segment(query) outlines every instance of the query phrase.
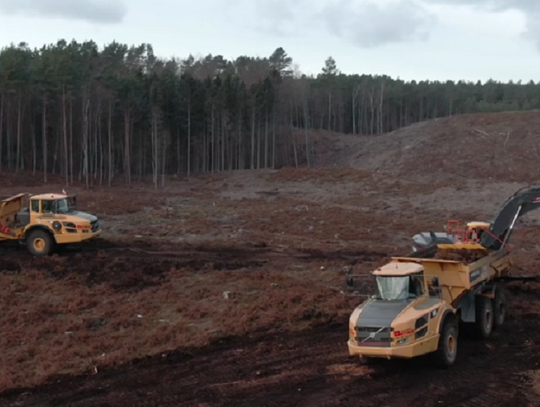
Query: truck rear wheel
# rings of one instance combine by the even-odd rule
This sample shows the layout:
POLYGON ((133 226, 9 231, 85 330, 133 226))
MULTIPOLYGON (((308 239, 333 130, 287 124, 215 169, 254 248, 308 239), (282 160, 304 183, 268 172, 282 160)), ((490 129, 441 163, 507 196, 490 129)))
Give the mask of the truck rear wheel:
POLYGON ((26 240, 27 246, 32 255, 37 256, 44 256, 48 255, 53 251, 54 243, 52 236, 47 232, 43 230, 35 230, 31 231, 26 240))
POLYGON ((494 321, 494 312, 493 302, 491 299, 481 295, 477 295, 475 299, 475 306, 476 320, 474 324, 475 336, 480 339, 485 339, 489 338, 492 332, 494 321))
POLYGON ((449 367, 454 364, 457 357, 458 335, 458 325, 456 320, 453 316, 445 317, 439 339, 438 347, 434 354, 434 357, 436 365, 443 368, 449 367))
POLYGON ((506 301, 505 293, 503 287, 498 284, 495 288, 495 294, 493 302, 494 314, 493 328, 495 329, 503 325, 505 319, 507 306, 506 301))

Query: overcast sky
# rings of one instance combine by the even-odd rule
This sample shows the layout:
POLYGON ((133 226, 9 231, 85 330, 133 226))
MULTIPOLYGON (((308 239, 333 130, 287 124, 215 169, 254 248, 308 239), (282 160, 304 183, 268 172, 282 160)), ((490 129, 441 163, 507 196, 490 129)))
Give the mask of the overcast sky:
POLYGON ((268 56, 278 47, 282 46, 304 73, 315 74, 320 72, 326 58, 331 54, 342 72, 384 74, 404 79, 459 80, 503 80, 540 81, 540 25, 535 24, 540 16, 540 0, 189 0, 183 1, 161 0, 0 0, 0 42, 4 45, 26 41, 32 47, 54 42, 58 39, 94 40, 101 46, 114 40, 130 44, 151 43, 159 56, 185 57, 191 53, 195 55, 220 54, 227 58, 234 58, 240 55, 268 56))

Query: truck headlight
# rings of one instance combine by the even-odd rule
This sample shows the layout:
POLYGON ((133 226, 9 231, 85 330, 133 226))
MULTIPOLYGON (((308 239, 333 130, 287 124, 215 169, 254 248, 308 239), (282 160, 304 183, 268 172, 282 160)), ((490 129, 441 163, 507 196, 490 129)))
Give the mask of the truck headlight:
POLYGON ((407 344, 408 342, 409 344, 409 338, 406 338, 402 339, 398 341, 397 340, 397 344, 398 346, 407 344))

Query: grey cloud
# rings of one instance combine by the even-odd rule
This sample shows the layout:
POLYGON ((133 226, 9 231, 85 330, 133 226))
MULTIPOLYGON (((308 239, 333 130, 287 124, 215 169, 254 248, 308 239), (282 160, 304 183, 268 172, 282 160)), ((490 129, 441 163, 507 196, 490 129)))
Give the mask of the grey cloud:
POLYGON ((125 3, 121 0, 0 0, 0 12, 5 14, 29 16, 32 17, 57 17, 69 19, 84 20, 92 22, 111 24, 121 22, 127 13, 127 9, 125 3))
POLYGON ((301 33, 304 28, 308 25, 313 13, 308 11, 306 13, 306 7, 311 5, 310 0, 228 0, 227 2, 223 1, 222 6, 222 12, 230 18, 235 20, 239 26, 243 26, 251 30, 273 36, 286 37, 291 37, 301 33))
POLYGON ((526 31, 521 35, 526 39, 534 42, 539 52, 540 50, 540 28, 538 25, 538 21, 540 17, 540 13, 538 11, 532 14, 528 14, 526 17, 526 31))
POLYGON ((251 17, 256 16, 255 20, 243 24, 260 32, 270 33, 274 35, 291 36, 298 34, 305 34, 312 30, 320 30, 321 26, 333 35, 351 42, 362 47, 373 47, 385 44, 425 39, 428 35, 427 30, 436 17, 426 11, 425 7, 411 0, 401 0, 395 1, 390 4, 382 4, 376 0, 293 0, 230 0, 241 14, 248 13, 251 17))
POLYGON ((525 16, 525 32, 523 33, 523 37, 534 42, 540 52, 540 29, 538 26, 538 21, 540 18, 540 0, 426 0, 433 4, 439 4, 460 5, 469 6, 493 12, 501 12, 511 10, 523 12, 525 16))
POLYGON ((427 30, 436 18, 422 6, 410 0, 403 0, 389 4, 381 4, 375 1, 365 2, 359 4, 353 0, 341 0, 328 4, 322 11, 321 16, 332 34, 349 40, 362 47, 374 47, 386 44, 420 40, 426 39, 429 35, 427 30))
POLYGON ((435 4, 463 5, 483 8, 492 11, 503 11, 511 9, 525 11, 540 11, 540 2, 537 0, 425 0, 426 3, 435 4))

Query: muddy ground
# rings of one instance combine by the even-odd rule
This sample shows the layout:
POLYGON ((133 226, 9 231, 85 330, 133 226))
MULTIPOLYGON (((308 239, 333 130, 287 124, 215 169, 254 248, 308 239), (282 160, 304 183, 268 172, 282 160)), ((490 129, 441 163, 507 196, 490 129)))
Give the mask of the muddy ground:
MULTIPOLYGON (((428 357, 410 362, 384 362, 379 365, 367 366, 346 355, 346 313, 359 299, 341 302, 342 310, 332 308, 331 303, 322 303, 319 312, 328 313, 320 319, 308 313, 296 316, 292 307, 284 307, 273 328, 268 326, 234 337, 216 339, 204 347, 179 347, 181 340, 167 344, 157 355, 139 358, 116 366, 93 366, 81 375, 73 376, 54 374, 41 386, 3 391, 0 406, 167 406, 271 406, 292 405, 323 406, 327 405, 354 406, 360 405, 437 406, 443 405, 482 406, 538 405, 535 384, 540 361, 538 346, 540 323, 538 316, 540 289, 533 284, 515 284, 508 286, 511 308, 506 325, 489 340, 482 342, 466 339, 461 343, 459 362, 450 371, 431 368, 428 357), (296 323, 312 321, 311 327, 296 329, 287 327, 286 318, 296 319, 296 323)), ((83 259, 68 270, 54 265, 60 261, 44 260, 34 266, 59 285, 72 278, 85 287, 106 286, 110 297, 124 293, 138 304, 142 320, 149 317, 143 310, 151 308, 152 299, 136 296, 157 287, 167 292, 173 273, 148 272, 149 265, 154 264, 153 270, 186 266, 212 274, 227 271, 238 273, 257 273, 257 269, 272 263, 284 267, 289 263, 311 267, 313 282, 303 279, 311 291, 321 293, 322 287, 316 281, 332 267, 331 274, 347 274, 348 267, 358 267, 357 260, 374 266, 384 258, 384 253, 355 253, 276 251, 262 247, 236 251, 233 256, 195 249, 155 256, 153 251, 141 258, 142 247, 111 247, 102 241, 85 248, 85 253, 63 253, 64 265, 83 259), (129 265, 118 274, 111 270, 110 258, 102 253, 112 253, 129 265), (98 270, 92 269, 92 258, 100 259, 98 270)), ((24 367, 36 369, 36 363, 75 357, 77 348, 97 347, 98 335, 116 335, 105 328, 111 316, 95 314, 86 321, 85 332, 96 332, 94 339, 77 343, 83 327, 71 326, 70 344, 58 349, 51 343, 41 351, 55 353, 53 359, 35 354, 29 365, 20 360, 14 371, 24 367)), ((120 326, 125 332, 115 338, 126 346, 137 341, 126 334, 148 335, 147 329, 137 331, 137 315, 120 326)), ((4 253, 3 257, 13 259, 8 274, 13 276, 20 266, 24 270, 31 261, 24 258, 24 253, 4 253)), ((293 283, 286 289, 306 297, 293 283)), ((182 338, 182 324, 176 324, 177 338, 182 338)), ((67 317, 58 310, 48 318, 67 317)), ((275 301, 263 300, 265 305, 275 309, 275 301)), ((116 343, 100 342, 111 351, 116 343)), ((35 294, 29 294, 26 301, 37 301, 35 294)), ((303 306, 303 310, 313 309, 312 302, 303 306)), ((221 298, 221 307, 231 301, 221 298)), ((344 297, 339 292, 324 294, 344 297)), ((99 310, 99 304, 93 304, 94 313, 99 310)), ((56 336, 49 331, 49 342, 56 336)), ((46 321, 33 321, 39 325, 46 321)))
MULTIPOLYGON (((345 280, 350 274, 365 275, 392 256, 409 252, 411 235, 425 230, 441 231, 447 219, 490 220, 501 204, 523 184, 516 181, 487 182, 472 179, 458 184, 448 181, 430 182, 348 168, 315 168, 222 174, 168 179, 166 188, 156 191, 147 186, 84 189, 75 187, 67 192, 78 192, 80 209, 99 215, 104 231, 101 239, 45 259, 34 259, 18 245, 0 244, 0 332, 0 406, 372 406, 540 406, 540 287, 532 283, 508 284, 510 307, 507 323, 489 341, 462 340, 457 365, 448 371, 434 370, 426 359, 366 366, 347 355, 347 318, 354 307, 369 293, 370 282, 366 278, 364 291, 356 294, 347 291, 345 280)), ((530 213, 521 220, 511 243, 515 274, 540 274, 540 213, 530 213)), ((24 179, 13 176, 4 187, 6 193, 19 192, 24 179)), ((61 183, 51 186, 26 187, 30 193, 62 189, 61 183)))

